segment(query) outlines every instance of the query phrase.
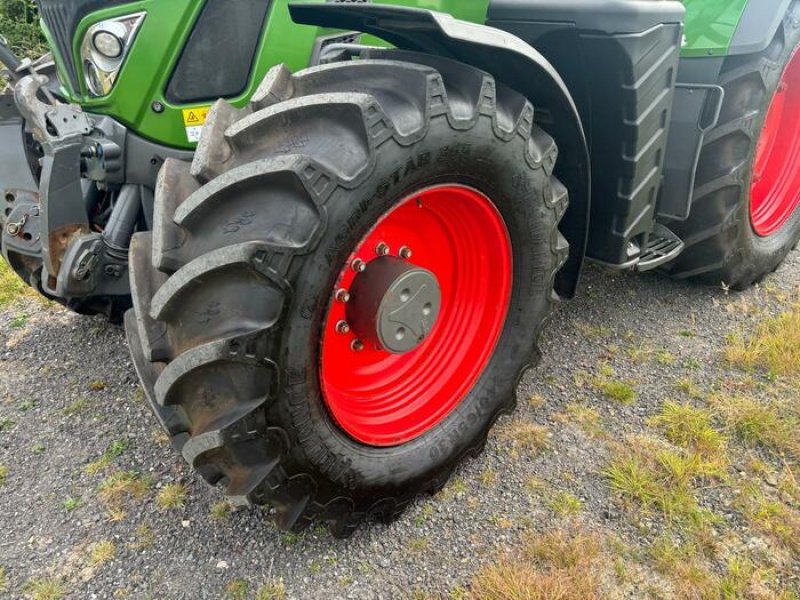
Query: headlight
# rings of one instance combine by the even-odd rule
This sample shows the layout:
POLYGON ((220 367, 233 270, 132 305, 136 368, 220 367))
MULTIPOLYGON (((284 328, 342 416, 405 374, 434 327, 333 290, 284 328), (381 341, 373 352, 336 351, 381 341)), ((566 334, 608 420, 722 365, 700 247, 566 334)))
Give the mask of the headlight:
POLYGON ((91 96, 102 97, 107 95, 112 91, 121 68, 144 18, 146 14, 142 12, 122 17, 101 21, 91 26, 84 37, 81 47, 81 56, 85 80, 91 96))

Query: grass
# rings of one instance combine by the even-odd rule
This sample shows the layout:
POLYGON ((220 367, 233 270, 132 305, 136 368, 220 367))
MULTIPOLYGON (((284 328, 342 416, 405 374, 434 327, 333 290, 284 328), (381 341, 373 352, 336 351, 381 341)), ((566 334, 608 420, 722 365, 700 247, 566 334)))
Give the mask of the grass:
POLYGON ((762 401, 746 397, 731 397, 715 396, 711 400, 716 409, 720 412, 731 432, 750 446, 760 446, 781 454, 789 454, 800 459, 800 437, 797 433, 800 429, 800 417, 796 414, 798 407, 774 399, 762 401))
POLYGON ((550 502, 550 507, 557 516, 562 517, 570 516, 579 513, 583 507, 582 501, 572 494, 566 491, 560 491, 550 502))
POLYGON ((131 471, 124 471, 113 474, 100 484, 98 491, 99 498, 106 506, 112 520, 120 520, 125 517, 122 508, 126 501, 144 498, 151 486, 151 482, 147 479, 142 478, 138 473, 131 471))
POLYGON ((578 425, 584 432, 593 437, 602 437, 604 434, 601 415, 597 410, 589 406, 578 403, 571 403, 566 406, 565 412, 557 416, 558 420, 565 423, 570 423, 578 425))
POLYGON ((102 454, 100 458, 88 464, 84 469, 87 474, 94 475, 104 470, 111 465, 114 459, 122 455, 128 447, 128 441, 125 439, 120 439, 111 443, 104 453, 102 454))
POLYGON ((23 589, 31 600, 59 600, 64 597, 66 590, 64 583, 59 579, 53 578, 33 580, 26 583, 23 589))
POLYGON ((117 548, 114 543, 108 540, 104 540, 92 545, 89 557, 89 565, 93 567, 98 567, 111 561, 116 555, 117 548))
POLYGON ((80 505, 80 499, 72 497, 68 497, 62 504, 66 512, 71 512, 77 509, 80 505))
POLYGON ((108 386, 106 382, 102 380, 94 380, 88 383, 88 389, 93 392, 99 392, 105 390, 108 386))
POLYGON ((430 544, 430 539, 423 537, 416 537, 410 539, 407 545, 408 552, 417 554, 425 551, 429 548, 430 544))
POLYGON ((621 404, 632 404, 637 398, 636 392, 630 383, 612 378, 616 375, 610 366, 606 365, 602 368, 599 376, 592 378, 591 383, 605 397, 621 404))
POLYGON ((516 450, 521 450, 527 452, 538 452, 545 449, 549 446, 549 432, 548 428, 532 423, 519 420, 515 420, 500 431, 500 438, 505 441, 510 443, 516 450))
POLYGON ((183 508, 185 505, 187 493, 186 488, 183 484, 176 483, 166 485, 161 489, 156 498, 156 502, 159 507, 164 510, 169 510, 183 508))
POLYGON ((747 518, 756 528, 772 537, 793 553, 796 557, 800 557, 800 511, 768 496, 753 484, 745 486, 737 500, 740 507, 747 518))
POLYGON ((484 600, 580 600, 603 597, 599 565, 601 553, 600 541, 590 534, 559 530, 541 535, 530 534, 526 537, 520 550, 516 555, 507 556, 478 572, 472 583, 472 597, 484 600))
POLYGON ((710 410, 698 408, 685 404, 669 401, 664 404, 660 413, 648 421, 650 425, 661 430, 667 439, 675 445, 690 449, 704 455, 714 455, 724 450, 727 440, 725 436, 714 427, 714 415, 710 410))
POLYGON ((249 585, 247 581, 243 579, 235 579, 226 584, 225 591, 226 596, 232 600, 246 600, 248 597, 249 585))
POLYGON ((23 328, 27 325, 29 317, 27 314, 22 313, 13 317, 9 323, 10 328, 19 329, 23 328))
POLYGON ((691 529, 701 529, 716 518, 708 512, 700 508, 694 494, 697 487, 709 481, 726 477, 726 463, 720 459, 704 457, 696 452, 663 448, 647 441, 631 439, 627 446, 619 450, 603 473, 612 489, 619 495, 625 505, 637 506, 647 512, 659 512, 669 523, 676 523, 691 529))
POLYGON ((90 405, 89 401, 85 398, 79 398, 71 403, 61 411, 66 416, 75 416, 80 414, 90 405))
POLYGON ((213 519, 219 521, 223 520, 228 518, 231 513, 233 509, 232 504, 226 501, 221 501, 214 504, 211 508, 210 513, 213 519))
POLYGON ((34 297, 38 295, 23 281, 18 277, 4 259, 0 259, 0 309, 8 306, 26 297, 34 297))
POLYGON ((256 595, 256 600, 285 600, 287 597, 287 591, 285 585, 280 581, 272 582, 266 584, 259 589, 256 595))
POLYGON ((731 364, 749 370, 757 368, 765 369, 771 374, 779 376, 800 376, 800 303, 795 303, 791 309, 776 317, 768 318, 757 325, 751 336, 736 335, 729 338, 725 356, 731 364))

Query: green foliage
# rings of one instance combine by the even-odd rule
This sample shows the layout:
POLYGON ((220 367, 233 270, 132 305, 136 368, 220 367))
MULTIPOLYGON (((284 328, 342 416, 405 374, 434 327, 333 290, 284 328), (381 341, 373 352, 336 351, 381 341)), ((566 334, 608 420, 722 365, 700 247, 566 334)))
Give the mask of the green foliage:
POLYGON ((14 52, 21 57, 37 58, 47 51, 45 40, 40 29, 38 13, 33 0, 0 0, 0 32, 6 39, 14 52))

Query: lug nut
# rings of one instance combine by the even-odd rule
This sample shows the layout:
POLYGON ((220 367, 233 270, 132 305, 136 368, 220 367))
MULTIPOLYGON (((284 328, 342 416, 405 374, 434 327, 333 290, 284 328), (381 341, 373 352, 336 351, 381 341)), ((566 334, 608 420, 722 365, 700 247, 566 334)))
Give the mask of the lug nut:
POLYGON ((412 251, 409 247, 405 246, 404 246, 400 248, 399 253, 399 257, 406 260, 412 257, 412 251))
POLYGON ((357 339, 351 343, 351 347, 352 351, 356 352, 360 352, 364 350, 364 344, 361 340, 357 339))
POLYGON ((350 298, 350 293, 345 289, 339 289, 336 293, 335 297, 338 302, 345 303, 349 302, 350 298))
POLYGON ((344 335, 350 332, 350 327, 349 325, 346 321, 342 320, 337 323, 336 328, 337 333, 344 335))
POLYGON ((390 248, 388 244, 384 242, 380 242, 376 247, 376 251, 377 255, 382 256, 387 256, 390 252, 390 248))
POLYGON ((366 263, 361 259, 355 259, 352 263, 352 268, 355 272, 360 273, 364 272, 366 269, 366 263))

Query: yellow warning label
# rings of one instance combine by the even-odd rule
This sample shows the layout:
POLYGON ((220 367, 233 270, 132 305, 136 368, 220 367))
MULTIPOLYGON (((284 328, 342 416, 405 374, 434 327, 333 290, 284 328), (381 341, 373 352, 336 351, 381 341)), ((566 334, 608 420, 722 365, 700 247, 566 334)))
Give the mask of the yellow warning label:
POLYGON ((197 107, 199 108, 184 109, 182 110, 184 123, 186 127, 194 127, 201 126, 205 123, 210 107, 197 107))

